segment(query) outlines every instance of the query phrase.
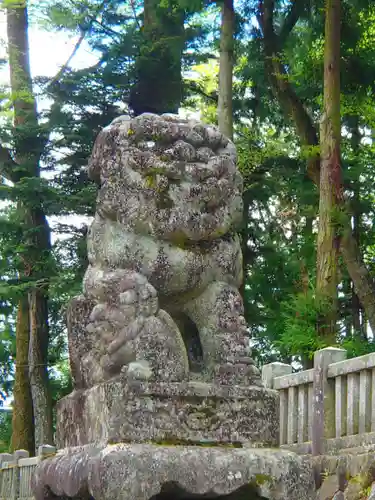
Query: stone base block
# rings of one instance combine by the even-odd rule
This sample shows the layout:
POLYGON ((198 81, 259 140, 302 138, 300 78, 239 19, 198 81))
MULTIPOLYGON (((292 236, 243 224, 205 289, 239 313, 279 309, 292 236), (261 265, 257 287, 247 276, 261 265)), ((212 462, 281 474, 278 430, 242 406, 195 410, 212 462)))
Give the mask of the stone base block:
POLYGON ((171 383, 127 382, 120 378, 96 386, 87 390, 74 392, 59 402, 57 414, 57 431, 56 435, 58 448, 86 445, 92 443, 130 443, 154 442, 165 444, 226 444, 254 446, 277 446, 279 434, 278 394, 274 391, 254 386, 221 386, 199 382, 171 383))
POLYGON ((55 457, 45 460, 37 467, 33 482, 33 489, 36 500, 69 499, 118 500, 175 500, 205 498, 215 498, 222 496, 236 500, 252 499, 289 500, 316 500, 316 493, 311 464, 298 455, 286 451, 262 449, 238 449, 219 447, 200 447, 141 445, 132 445, 120 444, 103 448, 89 446, 60 451, 55 457))

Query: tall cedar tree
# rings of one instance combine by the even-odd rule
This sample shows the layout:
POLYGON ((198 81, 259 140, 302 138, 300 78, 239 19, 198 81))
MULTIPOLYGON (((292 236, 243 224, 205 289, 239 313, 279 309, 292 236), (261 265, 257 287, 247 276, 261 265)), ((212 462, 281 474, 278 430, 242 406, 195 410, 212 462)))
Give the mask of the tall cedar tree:
POLYGON ((326 0, 325 17, 324 83, 324 105, 320 135, 320 183, 319 224, 317 242, 317 275, 316 292, 318 297, 323 299, 327 309, 327 313, 324 318, 319 318, 318 331, 320 337, 324 337, 329 344, 335 344, 337 313, 337 293, 340 237, 338 233, 339 224, 337 219, 343 200, 343 195, 340 150, 341 131, 340 108, 340 25, 341 20, 340 9, 340 0, 326 0))
MULTIPOLYGON (((29 402, 28 385, 25 380, 26 375, 25 366, 27 342, 21 345, 21 341, 25 342, 26 328, 29 328, 28 363, 28 374, 30 379, 33 408, 35 436, 35 446, 42 444, 52 444, 53 437, 52 426, 52 410, 48 379, 47 362, 49 332, 48 321, 48 278, 44 273, 44 266, 50 257, 51 249, 49 226, 39 196, 30 186, 40 178, 40 163, 44 142, 44 138, 39 126, 35 98, 33 92, 29 59, 28 22, 27 3, 21 0, 17 3, 11 2, 7 7, 7 28, 11 91, 14 116, 13 136, 14 140, 14 158, 10 171, 10 180, 17 185, 22 184, 30 187, 19 194, 18 209, 23 221, 25 250, 22 256, 23 266, 19 271, 20 276, 29 280, 30 286, 28 290, 27 308, 23 298, 20 304, 16 331, 17 345, 16 364, 16 377, 20 381, 17 388, 14 412, 13 447, 18 447, 16 432, 24 436, 29 430, 30 409, 25 409, 29 402), (22 418, 18 413, 22 407, 22 418)), ((22 447, 30 448, 30 441, 22 447)))
MULTIPOLYGON (((275 4, 274 0, 262 0, 260 4, 259 21, 263 35, 264 59, 265 69, 273 92, 287 120, 291 120, 294 125, 302 146, 311 151, 307 163, 307 172, 312 181, 319 187, 320 183, 320 159, 318 151, 319 147, 318 134, 315 126, 302 101, 298 96, 288 76, 287 70, 283 62, 283 49, 290 33, 298 21, 301 14, 306 6, 305 0, 294 0, 277 34, 274 25, 274 10, 275 4)), ((341 228, 340 251, 359 299, 364 309, 372 330, 375 331, 375 291, 372 277, 364 264, 359 247, 353 235, 349 219, 345 222, 340 221, 343 227, 341 228)))
POLYGON ((221 7, 221 23, 220 46, 219 78, 218 101, 218 123, 220 131, 229 138, 233 139, 233 77, 234 55, 234 31, 235 15, 234 11, 233 0, 223 0, 221 7))

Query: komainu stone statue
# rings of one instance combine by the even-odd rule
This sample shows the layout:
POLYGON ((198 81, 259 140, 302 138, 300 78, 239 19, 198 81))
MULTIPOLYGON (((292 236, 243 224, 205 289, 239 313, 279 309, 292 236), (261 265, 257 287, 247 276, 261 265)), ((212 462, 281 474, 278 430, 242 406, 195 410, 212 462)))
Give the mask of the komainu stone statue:
POLYGON ((98 134, 88 166, 89 177, 99 186, 95 217, 87 236, 89 265, 83 280, 83 293, 70 302, 67 316, 70 360, 75 391, 59 402, 57 417, 57 443, 61 448, 95 442, 178 442, 253 443, 275 445, 278 439, 277 394, 264 388, 251 356, 239 287, 242 281, 242 254, 237 229, 242 217, 242 178, 237 168, 235 146, 214 127, 173 115, 144 114, 135 118, 120 116, 98 134))
POLYGON ((76 387, 87 388, 123 373, 134 379, 176 382, 189 378, 189 369, 197 360, 191 352, 198 347, 203 358, 201 379, 221 383, 258 384, 259 375, 249 355, 249 342, 239 288, 242 281, 242 257, 239 239, 235 231, 242 219, 242 178, 236 167, 236 151, 234 145, 214 127, 182 119, 177 116, 145 114, 133 119, 125 115, 116 119, 98 135, 89 164, 89 177, 99 185, 96 214, 88 236, 89 267, 84 278, 83 295, 73 301, 69 310, 70 354, 76 387))
POLYGON ((68 310, 69 351, 75 390, 59 402, 57 408, 56 443, 60 451, 54 456, 40 462, 33 477, 33 489, 36 500, 72 499, 117 500, 195 500, 200 498, 294 500, 316 500, 311 465, 293 453, 276 449, 279 437, 279 408, 277 392, 264 387, 251 358, 239 287, 242 280, 242 254, 236 230, 242 215, 242 179, 236 167, 236 151, 234 145, 213 127, 174 116, 144 114, 134 119, 124 116, 115 120, 98 135, 88 167, 90 177, 99 184, 96 213, 88 235, 88 268, 84 278, 82 295, 73 299, 68 310))

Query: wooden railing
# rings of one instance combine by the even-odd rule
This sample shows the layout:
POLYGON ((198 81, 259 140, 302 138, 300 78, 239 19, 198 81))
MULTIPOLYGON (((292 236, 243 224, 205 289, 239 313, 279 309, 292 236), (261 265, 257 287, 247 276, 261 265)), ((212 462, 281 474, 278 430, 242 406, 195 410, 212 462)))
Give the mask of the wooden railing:
POLYGON ((23 450, 19 450, 12 454, 4 453, 0 455, 0 500, 35 500, 31 490, 31 478, 38 463, 45 458, 55 453, 55 448, 51 446, 40 446, 36 457, 30 457, 27 451, 23 450))
POLYGON ((336 348, 327 348, 316 352, 314 356, 314 369, 293 373, 290 365, 279 363, 273 363, 263 366, 262 373, 264 385, 280 392, 280 445, 316 455, 340 448, 350 448, 366 444, 375 444, 375 353, 347 360, 345 350, 336 348))

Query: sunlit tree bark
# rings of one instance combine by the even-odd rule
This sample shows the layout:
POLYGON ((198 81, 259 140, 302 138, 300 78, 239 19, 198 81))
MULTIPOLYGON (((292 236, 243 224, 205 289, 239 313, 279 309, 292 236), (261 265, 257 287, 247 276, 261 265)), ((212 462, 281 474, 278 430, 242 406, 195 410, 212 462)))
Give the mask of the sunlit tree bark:
POLYGON ((233 88, 234 42, 234 13, 233 0, 223 0, 221 8, 221 24, 220 47, 219 80, 218 107, 218 121, 219 129, 223 134, 229 138, 233 139, 233 107, 232 103, 233 95, 233 88))
POLYGON ((326 0, 325 17, 324 83, 324 92, 323 115, 321 123, 320 140, 320 185, 319 222, 317 242, 317 271, 316 292, 318 297, 324 301, 324 315, 320 318, 318 326, 318 333, 330 343, 334 343, 335 339, 337 312, 337 295, 340 242, 340 223, 339 218, 343 200, 343 194, 340 149, 341 132, 340 103, 340 0, 326 0))
MULTIPOLYGON (((23 266, 20 270, 21 276, 29 282, 30 286, 27 299, 20 304, 18 330, 15 335, 24 335, 28 317, 29 324, 28 367, 32 396, 36 447, 42 444, 52 444, 52 408, 49 390, 47 364, 49 330, 48 325, 48 274, 46 267, 51 252, 50 231, 41 201, 31 188, 19 196, 18 211, 23 223, 25 249, 22 254, 23 266)), ((13 131, 15 155, 12 176, 12 181, 25 183, 40 177, 40 162, 44 139, 39 126, 35 98, 33 92, 29 60, 28 27, 27 3, 23 0, 7 4, 7 31, 12 103, 14 114, 14 126, 13 131)), ((16 361, 17 369, 24 370, 25 353, 23 348, 17 355, 16 361)), ((24 386, 25 392, 20 391, 17 397, 19 403, 22 399, 22 406, 26 406, 29 396, 26 382, 24 386)), ((17 429, 24 434, 31 431, 26 429, 17 429)), ((16 400, 14 412, 18 412, 16 400)), ((22 371, 23 379, 27 375, 22 371)), ((16 440, 14 435, 13 440, 14 445, 16 440)))

